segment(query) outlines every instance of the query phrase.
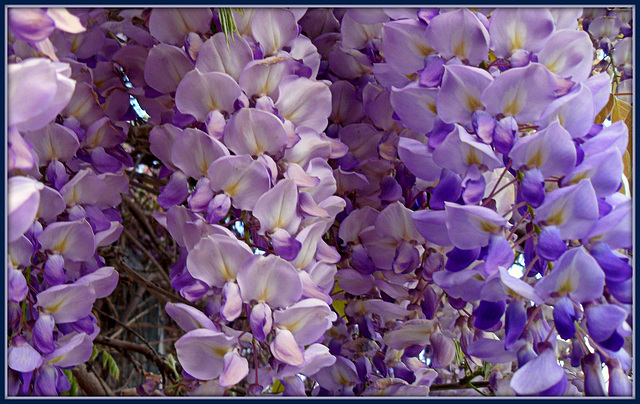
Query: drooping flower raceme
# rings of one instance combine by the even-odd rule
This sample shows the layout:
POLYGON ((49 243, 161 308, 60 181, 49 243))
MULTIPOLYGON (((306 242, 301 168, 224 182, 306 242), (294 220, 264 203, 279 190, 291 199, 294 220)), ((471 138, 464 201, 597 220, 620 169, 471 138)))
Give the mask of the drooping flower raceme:
POLYGON ((625 9, 410 9, 233 9, 236 30, 229 33, 221 15, 209 8, 153 9, 120 11, 104 10, 12 9, 9 13, 9 262, 8 269, 10 394, 55 395, 69 387, 63 371, 88 360, 99 328, 91 311, 95 301, 112 293, 119 275, 95 251, 117 239, 123 228, 116 207, 129 186, 125 170, 143 168, 123 149, 131 123, 140 124, 132 105, 143 107, 149 136, 135 146, 148 149, 159 188, 153 215, 180 252, 170 271, 171 287, 186 300, 166 303, 165 311, 184 332, 173 346, 182 370, 179 384, 191 394, 370 395, 437 395, 484 375, 489 384, 480 391, 500 395, 625 395, 630 393, 632 280, 631 205, 628 176, 630 120, 624 114, 632 94, 631 16, 625 9), (601 374, 604 362, 610 373, 608 385, 601 374))
POLYGON ((9 395, 56 395, 70 388, 69 379, 60 369, 69 369, 88 360, 92 354, 93 340, 100 331, 92 310, 95 300, 111 295, 118 282, 118 274, 95 250, 114 242, 123 230, 116 207, 120 202, 120 193, 127 193, 128 183, 124 168, 132 165, 120 145, 126 138, 121 128, 111 123, 98 101, 94 88, 79 77, 70 64, 56 58, 49 36, 56 29, 77 34, 86 30, 77 17, 62 9, 37 10, 13 9, 10 13, 10 32, 16 39, 10 46, 13 54, 8 69, 9 148, 8 213, 8 266, 9 345, 8 349, 9 395), (47 57, 28 58, 18 41, 25 41, 47 57))

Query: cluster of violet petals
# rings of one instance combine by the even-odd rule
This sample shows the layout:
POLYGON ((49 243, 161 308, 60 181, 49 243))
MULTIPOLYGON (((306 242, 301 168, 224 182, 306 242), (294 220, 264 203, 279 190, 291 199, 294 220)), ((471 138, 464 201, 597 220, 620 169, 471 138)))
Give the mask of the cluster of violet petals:
MULTIPOLYGON (((92 311, 94 302, 111 294, 118 283, 118 273, 97 254, 96 249, 116 241, 123 229, 118 208, 122 193, 128 192, 128 178, 124 170, 134 164, 121 145, 126 139, 127 124, 119 120, 129 108, 128 98, 105 109, 103 103, 109 103, 109 97, 97 90, 85 64, 77 61, 75 55, 52 52, 50 36, 56 36, 58 49, 71 49, 71 43, 87 31, 80 18, 63 9, 20 9, 9 12, 9 28, 14 40, 9 45, 8 86, 8 255, 7 259, 8 337, 8 395, 58 395, 72 386, 62 369, 70 369, 90 359, 93 349, 93 341, 100 331, 92 311)), ((85 55, 95 60, 105 60, 101 47, 95 47, 85 55)))
POLYGON ((215 9, 122 10, 119 21, 109 20, 107 10, 23 10, 10 12, 9 119, 9 304, 10 322, 9 361, 11 394, 56 394, 66 388, 62 371, 88 360, 97 329, 90 305, 114 290, 118 274, 94 250, 115 241, 122 229, 116 207, 129 184, 123 170, 135 164, 121 146, 134 112, 128 101, 133 96, 148 115, 150 150, 162 165, 159 176, 166 181, 156 201, 162 209, 152 214, 180 247, 180 258, 171 268, 171 286, 184 298, 205 308, 167 302, 166 313, 186 332, 174 343, 185 385, 192 395, 221 395, 239 386, 246 395, 274 394, 276 384, 283 395, 436 395, 435 385, 454 383, 471 375, 490 375, 489 388, 497 395, 631 395, 632 213, 623 173, 630 132, 623 121, 594 124, 598 113, 609 104, 613 82, 621 94, 632 91, 631 11, 599 9, 247 9, 233 14, 238 31, 225 37, 215 9), (594 62, 597 54, 607 55, 614 76, 594 62), (40 18, 38 29, 25 23, 40 18))

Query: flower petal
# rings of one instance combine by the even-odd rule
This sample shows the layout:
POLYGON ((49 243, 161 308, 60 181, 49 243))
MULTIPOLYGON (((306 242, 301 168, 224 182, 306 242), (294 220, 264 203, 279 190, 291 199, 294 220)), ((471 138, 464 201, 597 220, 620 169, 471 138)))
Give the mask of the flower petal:
POLYGON ((473 113, 478 110, 482 110, 484 107, 480 100, 485 89, 493 82, 493 78, 487 71, 473 67, 461 65, 445 66, 441 87, 438 92, 437 101, 437 108, 438 116, 444 123, 459 123, 465 125, 471 123, 473 113))
POLYGON ((239 383, 249 374, 248 360, 244 358, 234 351, 229 351, 223 358, 223 371, 219 378, 220 387, 229 387, 239 383))
POLYGON ((233 112, 235 102, 242 93, 241 89, 232 77, 225 73, 216 72, 202 73, 198 69, 194 69, 186 74, 176 89, 176 105, 181 113, 193 115, 200 122, 205 122, 207 115, 212 111, 216 111, 233 112))
POLYGON ((290 121, 297 127, 304 126, 319 132, 323 131, 327 124, 329 115, 331 114, 331 92, 328 86, 324 83, 315 81, 302 77, 297 77, 293 76, 282 81, 279 88, 279 96, 275 105, 281 116, 290 121))
POLYGON ((234 282, 227 282, 223 288, 223 304, 221 308, 220 313, 226 321, 232 321, 239 317, 242 312, 242 299, 240 295, 240 291, 238 285, 234 282))
POLYGON ((57 222, 50 225, 38 236, 38 241, 44 249, 52 251, 61 255, 66 259, 74 261, 83 261, 92 257, 95 252, 95 243, 93 231, 89 223, 85 219, 69 222, 57 222))
POLYGON ((237 281, 240 287, 242 297, 244 302, 250 302, 253 300, 266 303, 275 308, 280 307, 286 307, 292 304, 299 299, 302 293, 302 286, 299 275, 296 270, 291 264, 279 257, 274 255, 266 256, 253 256, 248 259, 243 264, 238 273, 237 281), (283 289, 281 285, 287 285, 287 289, 283 289))
POLYGON ((489 31, 491 38, 491 48, 496 56, 500 58, 510 57, 517 49, 523 49, 532 52, 537 52, 541 50, 544 44, 554 31, 554 22, 553 17, 550 11, 546 9, 520 9, 498 8, 492 13, 489 31))
POLYGON ((185 331, 188 332, 195 329, 205 328, 216 332, 216 328, 214 324, 205 314, 193 307, 182 303, 176 303, 168 302, 165 306, 165 310, 170 317, 185 331))
POLYGON ((95 292, 92 286, 85 284, 66 284, 51 287, 37 295, 37 305, 45 312, 51 314, 57 323, 67 323, 76 321, 88 315, 91 311, 96 297, 95 292))
POLYGON ((178 359, 184 370, 194 377, 203 380, 210 380, 218 377, 224 371, 224 363, 223 358, 232 348, 235 339, 220 332, 207 329, 196 329, 185 333, 175 344, 178 359))
POLYGON ((277 329, 275 339, 270 345, 273 356, 278 360, 284 363, 294 366, 302 366, 304 363, 303 350, 298 345, 291 332, 285 329, 277 329))
POLYGON ((251 22, 251 31, 254 38, 260 45, 265 56, 275 55, 280 50, 284 47, 290 45, 298 33, 295 17, 291 11, 284 9, 277 9, 259 9, 255 14, 251 22))
POLYGON ((541 64, 547 67, 548 70, 564 78, 569 78, 575 82, 584 82, 590 75, 592 69, 593 55, 592 44, 588 34, 586 32, 573 29, 558 30, 549 38, 544 47, 538 55, 538 59, 541 64))
POLYGON ((187 257, 186 264, 187 269, 193 277, 206 283, 207 285, 222 288, 226 283, 235 281, 244 262, 253 255, 250 249, 243 243, 238 242, 235 238, 219 235, 213 235, 201 239, 189 253, 187 257))
POLYGON ((449 237, 455 246, 461 249, 468 250, 479 247, 483 247, 488 244, 492 235, 501 234, 505 225, 507 224, 507 220, 494 211, 486 207, 465 205, 460 205, 453 203, 445 202, 446 220, 446 224, 449 237))
POLYGON ((547 349, 540 354, 537 358, 531 360, 515 372, 510 382, 510 386, 517 394, 524 395, 536 395, 553 386, 560 381, 565 374, 563 369, 559 366, 555 357, 555 352, 551 349, 547 349))
POLYGON ((25 341, 19 345, 10 346, 8 350, 7 360, 7 364, 9 368, 16 371, 25 373, 27 372, 31 372, 41 366, 44 360, 44 358, 30 345, 25 341))
POLYGON ((187 128, 176 139, 173 145, 171 156, 172 163, 189 177, 197 179, 207 175, 210 165, 219 158, 230 155, 228 149, 219 141, 209 136, 204 132, 197 129, 187 128))
MULTIPOLYGON (((213 72, 221 72, 229 75, 238 81, 242 71, 248 63, 252 61, 253 55, 251 49, 245 39, 235 33, 232 38, 228 42, 225 33, 220 32, 215 34, 201 45, 196 62, 196 66, 202 73, 213 72)), ((252 95, 247 93, 249 97, 252 95)))
POLYGON ((508 116, 512 116, 520 123, 532 122, 537 120, 546 106, 555 99, 556 80, 546 67, 538 63, 531 63, 525 67, 513 68, 499 75, 486 89, 482 94, 481 101, 486 107, 487 112, 495 116, 500 113, 508 116), (529 86, 531 82, 536 82, 536 86, 529 86))
POLYGON ((193 63, 189 59, 186 53, 180 48, 165 43, 161 43, 153 47, 149 52, 145 63, 144 72, 144 79, 149 86, 161 93, 166 94, 176 91, 179 84, 188 71, 194 69, 193 63))
POLYGON ((439 89, 424 88, 416 83, 412 83, 401 88, 392 87, 390 97, 390 102, 395 112, 406 127, 421 133, 427 133, 432 130, 437 112, 436 100, 439 92, 439 89))
POLYGON ((148 22, 151 35, 162 43, 166 43, 177 46, 183 46, 185 36, 191 32, 204 33, 210 31, 210 24, 214 14, 210 8, 185 8, 181 9, 175 8, 154 8, 151 12, 148 22))
POLYGON ((288 135, 281 121, 273 114, 253 108, 243 108, 236 112, 226 125, 224 133, 224 142, 227 147, 236 154, 248 154, 252 156, 256 156, 265 153, 274 155, 281 151, 288 144, 288 135))
POLYGON ((20 238, 31 226, 35 220, 39 208, 40 200, 40 191, 45 185, 29 177, 15 176, 8 179, 8 199, 7 203, 8 211, 8 241, 11 242, 20 238))
POLYGON ((92 338, 88 335, 84 333, 78 334, 68 334, 63 338, 57 341, 58 348, 46 357, 46 363, 53 364, 61 368, 75 367, 77 365, 89 360, 92 354, 93 348, 92 338))
POLYGON ((436 16, 432 19, 427 27, 425 37, 435 50, 441 54, 444 58, 448 59, 456 57, 462 60, 468 60, 470 64, 478 64, 487 58, 489 47, 489 34, 484 26, 476 16, 472 12, 467 9, 459 9, 459 10, 442 13, 436 16))

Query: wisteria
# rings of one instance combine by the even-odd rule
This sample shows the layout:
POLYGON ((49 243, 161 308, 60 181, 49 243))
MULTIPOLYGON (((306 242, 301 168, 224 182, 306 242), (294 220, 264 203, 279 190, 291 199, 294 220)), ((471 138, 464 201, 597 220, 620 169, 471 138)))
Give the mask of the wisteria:
POLYGON ((103 395, 206 396, 633 396, 632 106, 633 102, 633 8, 376 8, 236 8, 58 9, 8 8, 7 361, 9 396, 103 395), (154 341, 145 336, 140 319, 152 309, 160 311, 154 341), (144 298, 154 303, 148 310, 138 308, 144 298))

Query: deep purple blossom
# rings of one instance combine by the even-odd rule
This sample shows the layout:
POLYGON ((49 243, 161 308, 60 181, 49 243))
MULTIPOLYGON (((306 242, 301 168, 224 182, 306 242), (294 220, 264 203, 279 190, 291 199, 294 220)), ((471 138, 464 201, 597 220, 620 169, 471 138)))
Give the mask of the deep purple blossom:
POLYGON ((68 370, 92 359, 94 340, 118 349, 104 331, 119 316, 100 300, 137 282, 165 300, 165 312, 179 328, 173 346, 157 345, 177 356, 178 364, 167 354, 162 376, 147 374, 138 394, 249 395, 436 395, 468 374, 485 376, 491 393, 526 395, 630 395, 633 257, 629 164, 629 120, 623 117, 632 98, 632 11, 622 8, 566 9, 303 9, 24 9, 10 8, 8 23, 8 358, 10 395, 58 395, 76 384, 68 370), (140 273, 134 257, 138 252, 149 265, 140 273), (609 384, 604 383, 601 360, 609 367, 609 384), (124 233, 129 240, 109 248, 124 233), (151 271, 166 271, 144 282, 151 271), (230 32, 230 15, 237 29, 230 32))

